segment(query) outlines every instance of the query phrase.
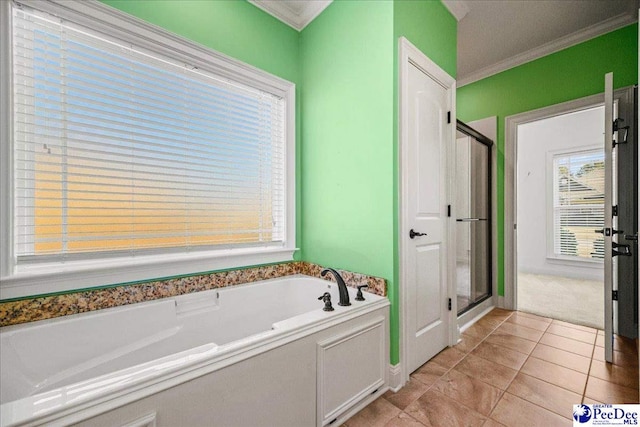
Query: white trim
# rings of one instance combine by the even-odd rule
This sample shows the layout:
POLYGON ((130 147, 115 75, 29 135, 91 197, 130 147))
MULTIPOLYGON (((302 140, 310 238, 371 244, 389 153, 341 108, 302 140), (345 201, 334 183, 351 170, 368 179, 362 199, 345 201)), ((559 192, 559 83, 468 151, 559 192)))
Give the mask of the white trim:
MULTIPOLYGON (((456 84, 453 78, 412 44, 405 37, 400 37, 398 41, 399 45, 398 104, 398 124, 399 193, 398 240, 399 264, 399 299, 400 327, 399 336, 401 379, 402 385, 409 380, 407 346, 407 334, 409 330, 407 326, 408 310, 403 309, 409 305, 406 288, 408 267, 406 263, 406 257, 408 242, 407 225, 409 220, 407 213, 406 202, 409 198, 408 189, 408 172, 402 166, 408 164, 407 152, 408 138, 407 131, 408 109, 407 100, 403 98, 404 88, 408 79, 409 64, 414 64, 451 91, 451 108, 450 141, 456 141, 456 106, 455 102, 456 84)), ((447 295, 443 297, 452 299, 452 309, 449 313, 449 346, 456 345, 458 338, 455 280, 455 254, 451 249, 453 245, 455 221, 449 221, 444 231, 445 236, 443 240, 447 245, 447 271, 443 272, 447 279, 447 295)), ((451 172, 447 178, 447 199, 452 201, 452 182, 454 177, 451 172)), ((448 171, 453 171, 455 159, 446 151, 448 171)))
MULTIPOLYGON (((57 0, 42 1, 20 0, 25 5, 66 19, 124 40, 134 40, 137 46, 195 65, 203 70, 211 70, 218 75, 283 97, 286 101, 286 189, 285 194, 287 214, 285 230, 285 244, 281 246, 219 250, 155 256, 140 256, 133 259, 110 259, 70 262, 65 264, 16 267, 12 241, 13 230, 12 217, 13 186, 10 141, 12 140, 11 121, 6 119, 12 116, 11 95, 12 89, 10 77, 2 78, 0 96, 1 119, 3 124, 0 135, 0 189, 2 193, 2 205, 0 209, 0 241, 4 242, 0 257, 0 299, 14 298, 73 289, 152 279, 267 263, 291 261, 295 250, 296 215, 295 210, 295 84, 222 54, 115 9, 96 0, 75 1, 57 0), (4 248, 9 243, 11 250, 4 248)), ((0 67, 3 76, 11 76, 11 1, 6 1, 0 8, 2 55, 0 67)))
POLYGON ((293 11, 286 2, 270 0, 248 0, 249 3, 255 6, 296 30, 301 31, 331 4, 333 0, 316 0, 304 2, 304 8, 300 14, 293 11))
POLYGON ((5 53, 0 56, 0 104, 0 227, 0 242, 5 247, 0 250, 0 277, 10 270, 14 264, 15 255, 13 237, 13 216, 11 202, 14 196, 13 185, 13 168, 9 166, 13 164, 13 156, 11 146, 8 142, 13 136, 13 120, 9 119, 12 115, 12 109, 13 77, 11 60, 12 54, 11 30, 12 26, 12 6, 10 0, 0 3, 0 52, 5 53))
POLYGON ((389 381, 388 380, 389 389, 395 393, 399 391, 403 386, 404 382, 402 380, 402 371, 400 363, 395 365, 389 365, 389 371, 388 375, 389 381))
POLYGON ((638 19, 632 15, 625 13, 610 18, 557 39, 503 60, 482 68, 462 77, 458 78, 458 88, 526 63, 543 57, 575 45, 579 44, 636 22, 638 19))
MULTIPOLYGON (((517 200, 516 158, 517 154, 517 127, 520 125, 560 115, 584 110, 603 105, 604 101, 603 93, 601 93, 554 105, 505 117, 505 142, 504 151, 505 155, 504 174, 504 297, 498 297, 498 306, 506 309, 517 310, 517 235, 514 231, 517 200)), ((618 91, 625 91, 628 89, 621 89, 618 91)))
POLYGON ((61 264, 37 266, 25 272, 0 278, 0 300, 67 291, 78 289, 149 280, 155 280, 165 277, 188 275, 230 268, 291 261, 296 249, 270 248, 264 249, 207 252, 198 254, 170 254, 122 259, 118 258, 61 264))
POLYGON ((442 0, 443 4, 456 19, 458 21, 462 20, 470 11, 469 7, 466 2, 467 1, 461 0, 442 0))

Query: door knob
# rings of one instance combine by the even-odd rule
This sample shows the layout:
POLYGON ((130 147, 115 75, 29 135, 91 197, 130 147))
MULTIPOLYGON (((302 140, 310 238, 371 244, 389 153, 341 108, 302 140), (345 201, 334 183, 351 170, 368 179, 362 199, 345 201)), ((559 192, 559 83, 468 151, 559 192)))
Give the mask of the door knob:
POLYGON ((409 235, 410 238, 413 239, 417 236, 425 236, 428 234, 426 233, 415 232, 413 229, 411 229, 409 235))

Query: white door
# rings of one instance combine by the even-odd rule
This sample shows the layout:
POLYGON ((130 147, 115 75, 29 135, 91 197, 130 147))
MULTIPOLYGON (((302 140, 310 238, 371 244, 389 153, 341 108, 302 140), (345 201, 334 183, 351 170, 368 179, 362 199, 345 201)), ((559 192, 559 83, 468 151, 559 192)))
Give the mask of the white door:
POLYGON ((401 44, 402 61, 401 102, 401 209, 402 217, 400 226, 401 258, 402 265, 401 288, 405 294, 403 300, 405 362, 409 374, 450 344, 451 322, 448 264, 448 228, 449 224, 448 209, 448 151, 454 145, 455 125, 452 109, 455 90, 453 79, 414 47, 404 40, 401 44))
POLYGON ((614 287, 614 266, 613 247, 616 239, 615 224, 613 215, 614 193, 613 154, 614 149, 613 142, 614 133, 613 128, 614 117, 613 98, 613 73, 606 73, 605 78, 605 136, 604 141, 605 163, 605 184, 604 189, 605 197, 604 212, 604 227, 603 231, 604 239, 604 310, 605 358, 607 362, 613 362, 613 328, 614 310, 612 294, 614 287))

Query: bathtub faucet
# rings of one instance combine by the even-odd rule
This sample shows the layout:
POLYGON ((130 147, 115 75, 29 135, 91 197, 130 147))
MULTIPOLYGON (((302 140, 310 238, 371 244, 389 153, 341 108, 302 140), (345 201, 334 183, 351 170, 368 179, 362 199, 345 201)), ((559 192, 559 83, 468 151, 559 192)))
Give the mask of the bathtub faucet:
POLYGON ((328 272, 332 273, 338 285, 339 295, 339 301, 338 305, 343 306, 350 306, 349 294, 345 283, 343 279, 339 273, 334 269, 330 268, 326 268, 320 272, 323 278, 328 272))

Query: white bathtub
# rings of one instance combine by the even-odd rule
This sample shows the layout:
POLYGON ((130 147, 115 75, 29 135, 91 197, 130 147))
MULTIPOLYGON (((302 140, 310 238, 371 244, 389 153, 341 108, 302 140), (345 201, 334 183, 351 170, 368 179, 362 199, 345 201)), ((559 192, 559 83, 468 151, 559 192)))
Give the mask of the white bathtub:
POLYGON ((339 307, 337 285, 323 280, 298 275, 215 290, 0 329, 0 425, 66 425, 84 422, 90 425, 324 425, 346 417, 373 390, 377 396, 386 388, 388 361, 388 300, 365 292, 365 302, 355 301, 355 290, 350 288, 351 307, 339 307), (328 290, 331 294, 335 312, 324 312, 318 297, 328 290), (291 383, 291 390, 273 391, 281 388, 280 381, 291 383), (336 341, 346 352, 341 358, 336 341), (353 371, 356 378, 341 378, 353 371), (248 400, 262 396, 262 403, 248 400), (382 341, 372 346, 373 337, 382 341), (307 404, 314 393, 314 405, 307 404))

